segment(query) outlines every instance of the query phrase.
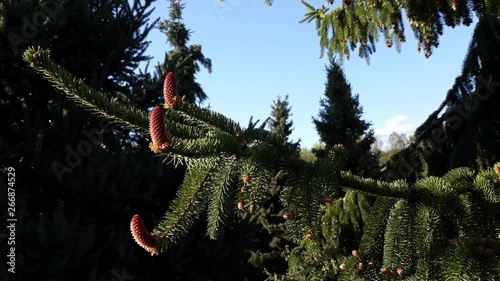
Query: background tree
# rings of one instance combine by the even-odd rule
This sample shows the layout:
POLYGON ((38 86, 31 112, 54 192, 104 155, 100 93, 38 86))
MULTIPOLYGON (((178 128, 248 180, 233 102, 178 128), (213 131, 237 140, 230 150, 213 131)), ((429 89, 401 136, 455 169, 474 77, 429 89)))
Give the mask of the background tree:
MULTIPOLYGON (((265 274, 261 279, 265 278, 270 281, 282 278, 285 276, 288 266, 283 254, 284 249, 294 245, 285 235, 285 223, 283 205, 280 200, 281 192, 284 187, 284 174, 278 174, 268 189, 269 198, 263 205, 256 215, 259 231, 256 238, 259 242, 259 246, 257 250, 253 251, 249 262, 255 267, 265 274)), ((267 124, 271 133, 280 139, 286 141, 290 154, 299 157, 300 153, 299 141, 295 142, 290 142, 289 137, 293 130, 293 122, 291 119, 291 107, 288 100, 288 94, 283 99, 280 95, 271 106, 271 115, 267 124)))
POLYGON ((384 143, 382 139, 379 136, 375 135, 375 141, 372 145, 372 151, 375 153, 382 153, 380 152, 384 151, 384 143))
POLYGON ((410 140, 406 134, 404 133, 393 132, 389 135, 388 140, 387 147, 383 148, 380 150, 380 164, 383 165, 393 156, 398 153, 404 149, 410 144, 410 140))
POLYGON ((494 105, 500 102, 498 91, 500 73, 497 67, 500 55, 500 4, 499 0, 485 1, 474 0, 458 1, 453 0, 441 1, 424 0, 382 1, 361 0, 363 1, 330 1, 327 5, 317 9, 302 0, 308 12, 302 22, 315 20, 322 52, 327 49, 329 56, 339 55, 341 62, 343 58, 349 59, 351 51, 358 50, 358 55, 367 59, 375 52, 375 44, 382 37, 388 47, 395 45, 397 52, 406 40, 404 32, 403 9, 417 42, 417 51, 423 51, 426 58, 430 57, 433 49, 438 47, 445 26, 471 25, 474 14, 478 21, 463 66, 463 70, 437 110, 430 115, 417 131, 415 142, 395 157, 386 170, 391 173, 390 179, 406 178, 412 180, 428 175, 442 175, 454 167, 467 166, 481 168, 491 165, 500 154, 498 125, 500 121, 500 114, 494 105), (487 102, 477 97, 488 97, 487 102), (418 159, 409 164, 409 158, 418 159), (446 109, 446 114, 439 115, 446 109), (441 134, 443 127, 446 132, 441 134), (439 141, 434 140, 439 135, 439 141), (431 134, 439 130, 438 134, 431 134))
POLYGON ((173 72, 179 82, 177 89, 180 96, 185 98, 192 103, 196 102, 200 103, 206 100, 207 96, 200 84, 196 82, 195 76, 200 70, 202 66, 210 72, 212 71, 212 64, 210 59, 204 56, 201 45, 188 45, 192 31, 186 28, 182 20, 182 11, 185 5, 179 0, 170 0, 170 6, 169 19, 159 23, 159 30, 163 32, 167 37, 167 42, 171 45, 173 49, 167 52, 165 58, 165 62, 157 67, 157 73, 158 77, 165 77, 168 72, 173 72))
POLYGON ((320 100, 321 109, 317 118, 313 118, 313 122, 320 137, 320 139, 325 145, 325 150, 317 150, 316 155, 324 157, 325 153, 336 145, 341 144, 349 151, 346 165, 346 169, 360 175, 370 175, 377 167, 377 162, 376 155, 370 151, 371 147, 375 140, 371 124, 362 119, 363 110, 359 102, 359 96, 352 94, 351 86, 348 82, 342 69, 335 60, 331 60, 330 66, 326 68, 327 74, 327 80, 325 92, 325 97, 320 100))
POLYGON ((269 121, 269 128, 272 133, 282 137, 288 139, 293 130, 293 122, 294 121, 290 120, 291 114, 291 108, 288 99, 288 94, 283 99, 280 95, 275 101, 274 99, 273 104, 271 107, 271 117, 269 121))
POLYGON ((426 121, 417 128, 414 139, 406 149, 395 155, 388 164, 388 171, 392 174, 391 179, 406 178, 414 180, 420 177, 432 175, 441 176, 451 168, 466 166, 480 170, 495 162, 500 154, 500 139, 499 134, 500 114, 494 105, 500 101, 500 72, 497 66, 500 61, 500 46, 499 27, 490 21, 490 15, 484 14, 480 19, 476 27, 463 65, 462 72, 456 79, 454 84, 446 94, 445 98, 436 110, 429 115, 426 121), (414 159, 412 164, 408 159, 414 159))

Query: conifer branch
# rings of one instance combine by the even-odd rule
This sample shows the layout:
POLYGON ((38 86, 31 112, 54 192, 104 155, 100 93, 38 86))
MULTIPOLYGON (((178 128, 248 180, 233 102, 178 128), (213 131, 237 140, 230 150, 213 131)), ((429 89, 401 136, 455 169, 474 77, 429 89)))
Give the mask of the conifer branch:
POLYGON ((414 230, 413 232, 414 223, 412 218, 414 215, 414 210, 407 200, 400 199, 395 205, 390 214, 387 223, 385 234, 383 261, 384 268, 395 269, 402 267, 408 273, 413 271, 411 267, 411 260, 415 254, 415 251, 413 246, 414 236, 413 238, 414 230), (405 228, 400 226, 405 225, 405 228))
POLYGON ((58 64, 54 63, 50 56, 50 51, 39 48, 36 50, 31 46, 23 55, 23 59, 49 82, 53 83, 55 88, 61 90, 63 94, 78 105, 92 113, 113 121, 128 128, 136 130, 146 134, 148 133, 148 117, 147 113, 132 107, 125 105, 116 98, 108 98, 104 93, 95 90, 90 87, 81 80, 78 80, 58 64))
POLYGON ((255 162, 253 158, 249 157, 242 159, 241 169, 241 173, 243 176, 243 182, 248 190, 243 193, 241 198, 245 204, 249 206, 250 213, 254 211, 254 209, 259 209, 270 195, 269 192, 270 185, 272 178, 272 173, 270 169, 263 163, 255 162))
POLYGON ((208 220, 207 229, 207 233, 211 239, 218 239, 222 236, 224 228, 228 224, 229 214, 234 208, 235 189, 234 188, 234 177, 237 161, 235 157, 229 158, 222 158, 216 170, 216 174, 212 177, 213 179, 210 183, 209 204, 207 222, 208 220))
POLYGON ((238 123, 223 115, 210 109, 202 108, 184 101, 181 101, 178 105, 177 111, 178 110, 186 114, 185 118, 189 120, 197 119, 201 121, 206 124, 211 125, 208 127, 214 130, 221 131, 227 133, 231 135, 235 135, 237 131, 242 131, 238 123))
MULTIPOLYGON (((198 130, 204 132, 197 137, 204 135, 210 132, 221 133, 225 132, 218 128, 217 128, 210 124, 202 120, 195 118, 188 114, 179 110, 182 108, 179 106, 174 110, 166 110, 166 114, 167 118, 173 122, 189 126, 198 128, 198 130)), ((183 102, 184 101, 179 101, 179 104, 183 102)))
POLYGON ((437 280, 439 270, 436 262, 434 261, 438 260, 437 253, 439 253, 438 249, 442 248, 443 244, 446 239, 443 227, 443 219, 438 210, 432 207, 424 205, 420 205, 417 207, 415 233, 415 243, 416 247, 421 253, 417 258, 415 265, 415 275, 416 280, 437 280))
POLYGON ((189 169, 194 166, 208 166, 212 165, 216 161, 218 161, 220 157, 219 155, 212 155, 204 157, 198 157, 188 156, 177 154, 171 152, 158 156, 164 156, 162 163, 175 165, 173 167, 184 166, 189 169))
POLYGON ((367 179, 357 176, 353 175, 349 172, 341 171, 340 174, 340 182, 343 187, 347 189, 353 189, 357 191, 367 193, 373 195, 389 197, 410 199, 414 195, 409 188, 408 184, 402 181, 397 181, 390 183, 380 181, 371 179, 367 179))
POLYGON ((219 134, 215 135, 206 137, 202 137, 194 139, 185 139, 175 138, 172 142, 172 154, 183 155, 187 157, 205 157, 214 155, 233 154, 237 154, 238 144, 235 138, 226 134, 219 134))
POLYGON ((383 250, 384 233, 385 233, 387 221, 396 201, 396 199, 388 197, 378 197, 375 202, 375 203, 371 209, 371 214, 370 218, 366 223, 364 230, 364 233, 361 240, 359 249, 361 253, 365 253, 364 255, 368 258, 377 258, 382 256, 383 250))
POLYGON ((282 190, 281 199, 284 204, 285 210, 293 212, 294 218, 286 222, 287 229, 290 233, 290 238, 297 243, 306 237, 306 235, 310 233, 313 237, 319 234, 321 230, 321 219, 323 215, 323 211, 321 207, 324 203, 325 195, 318 190, 318 179, 314 177, 315 173, 314 168, 314 164, 305 163, 300 177, 290 182, 292 185, 287 186, 282 190))
POLYGON ((212 178, 215 166, 197 165, 193 165, 187 172, 183 183, 177 194, 177 198, 173 201, 169 207, 170 211, 166 213, 164 219, 153 229, 153 234, 161 238, 160 243, 160 249, 164 252, 171 246, 175 245, 192 227, 197 219, 199 219, 200 215, 207 206, 205 198, 208 194, 207 184, 212 178))
POLYGON ((191 124, 184 124, 173 118, 171 114, 168 113, 173 111, 171 110, 166 110, 166 116, 165 120, 166 128, 174 135, 179 138, 184 139, 196 139, 202 136, 207 135, 208 131, 201 127, 191 124))

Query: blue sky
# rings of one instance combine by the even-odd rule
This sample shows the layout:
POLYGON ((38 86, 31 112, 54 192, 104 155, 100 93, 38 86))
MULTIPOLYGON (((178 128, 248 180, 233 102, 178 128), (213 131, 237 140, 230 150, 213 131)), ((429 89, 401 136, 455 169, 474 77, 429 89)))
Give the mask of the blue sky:
MULTIPOLYGON (((300 1, 276 0, 273 6, 267 7, 263 0, 227 0, 223 3, 218 0, 189 1, 183 12, 184 23, 192 32, 190 44, 201 44, 206 57, 213 61, 213 73, 202 70, 196 78, 209 97, 205 105, 210 104, 211 108, 232 118, 245 126, 251 116, 262 121, 269 117, 272 101, 279 95, 288 95, 292 110, 292 118, 295 128, 291 136, 292 141, 301 138, 301 147, 311 147, 319 138, 310 117, 318 115, 319 100, 324 96, 327 58, 320 59, 319 39, 313 23, 297 24, 307 11, 300 1)), ((372 55, 370 65, 355 54, 343 65, 346 76, 364 109, 364 119, 371 122, 377 134, 384 140, 393 131, 411 134, 442 101, 459 73, 473 30, 473 25, 468 27, 446 28, 440 41, 440 45, 428 60, 416 50, 417 45, 410 27, 406 25, 407 42, 403 44, 401 54, 393 48, 386 48, 383 41, 379 42, 376 53, 372 55)), ((153 56, 150 67, 163 60, 165 52, 169 50, 165 35, 154 29, 148 38, 151 43, 147 51, 148 55, 153 56)), ((168 0, 157 0, 152 17, 168 18, 168 0)), ((311 1, 312 6, 319 7, 326 1, 311 1)))

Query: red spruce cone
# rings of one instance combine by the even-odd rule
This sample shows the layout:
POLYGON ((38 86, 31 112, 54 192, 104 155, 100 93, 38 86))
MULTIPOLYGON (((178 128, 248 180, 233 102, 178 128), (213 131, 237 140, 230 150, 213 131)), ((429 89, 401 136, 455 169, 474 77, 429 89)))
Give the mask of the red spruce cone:
POLYGON ((134 215, 131 221, 130 227, 132 235, 135 241, 143 248, 147 251, 151 253, 151 255, 158 255, 157 242, 158 242, 157 237, 149 233, 144 224, 141 217, 138 215, 134 215))
POLYGON ((164 113, 161 107, 157 106, 152 111, 150 117, 150 134, 153 142, 149 144, 150 148, 154 153, 158 153, 162 152, 166 150, 170 147, 172 139, 172 135, 166 130, 164 118, 164 113))
POLYGON ((167 108, 174 109, 180 100, 180 98, 177 92, 176 83, 176 79, 172 72, 169 72, 166 77, 164 83, 164 96, 165 102, 164 107, 167 108))

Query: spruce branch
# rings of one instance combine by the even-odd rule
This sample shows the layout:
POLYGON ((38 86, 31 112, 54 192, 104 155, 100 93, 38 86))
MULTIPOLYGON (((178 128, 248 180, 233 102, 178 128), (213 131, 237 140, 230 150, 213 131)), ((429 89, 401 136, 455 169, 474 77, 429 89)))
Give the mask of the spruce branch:
POLYGON ((372 258, 376 259, 382 257, 383 249, 384 234, 386 229, 387 221, 394 206, 396 202, 396 198, 384 197, 378 197, 375 202, 371 209, 371 215, 365 226, 363 235, 361 240, 359 250, 368 258, 372 258))
POLYGON ((212 178, 213 179, 210 183, 208 214, 207 221, 208 221, 207 228, 207 233, 211 239, 218 239, 222 236, 224 228, 227 224, 229 219, 229 214, 234 208, 234 200, 235 196, 234 179, 235 173, 237 166, 237 161, 235 157, 229 158, 221 158, 220 162, 217 166, 215 174, 212 178))
POLYGON ((410 199, 413 195, 413 193, 406 182, 401 181, 397 181, 390 183, 380 181, 376 180, 363 178, 355 175, 353 175, 349 172, 341 171, 340 174, 340 182, 343 187, 347 189, 353 189, 357 191, 367 193, 373 195, 389 197, 410 199))
POLYGON ((173 118, 171 114, 169 114, 170 110, 166 110, 166 117, 165 121, 166 127, 172 134, 179 138, 184 139, 196 139, 202 136, 207 135, 208 131, 199 126, 197 126, 190 124, 185 124, 180 122, 173 118))
POLYGON ((185 113, 184 117, 189 120, 197 120, 202 121, 198 124, 204 123, 210 125, 207 127, 212 130, 225 132, 231 135, 235 135, 237 131, 241 131, 240 125, 236 122, 219 113, 209 109, 200 107, 186 102, 183 100, 178 104, 176 109, 181 112, 185 113))
POLYGON ((469 168, 458 168, 452 170, 445 174, 442 178, 450 184, 457 193, 463 193, 469 191, 471 191, 474 185, 474 181, 476 177, 475 171, 469 168))
POLYGON ((54 62, 50 57, 50 51, 39 48, 36 51, 32 46, 24 52, 23 57, 24 61, 26 62, 49 82, 53 83, 55 88, 61 90, 64 95, 81 107, 97 115, 113 121, 116 123, 128 128, 139 131, 146 134, 148 133, 148 114, 142 111, 124 104, 118 98, 109 98, 103 93, 93 89, 81 80, 78 80, 66 70, 54 62))
POLYGON ((438 277, 438 273, 440 270, 438 266, 439 264, 439 251, 438 249, 442 248, 443 241, 446 241, 443 218, 438 209, 421 204, 417 207, 415 232, 415 248, 420 252, 415 263, 415 275, 416 280, 436 280, 438 277))
POLYGON ((500 190, 498 182, 499 176, 493 170, 490 170, 479 173, 475 178, 473 186, 477 191, 477 192, 481 194, 485 201, 491 204, 499 206, 500 204, 500 190), (495 185, 495 180, 497 182, 495 185))
POLYGON ((252 212, 256 209, 260 208, 264 203, 270 196, 269 190, 270 190, 271 181, 273 180, 272 175, 272 169, 263 163, 254 161, 253 157, 246 157, 241 160, 241 165, 240 172, 242 176, 243 183, 248 190, 242 194, 241 198, 245 204, 249 206, 249 211, 252 212))
POLYGON ((415 211, 414 204, 409 203, 407 200, 400 199, 395 205, 390 214, 387 223, 385 234, 383 261, 384 268, 392 269, 403 268, 408 273, 413 272, 412 263, 415 254, 414 241, 414 211, 415 211))
POLYGON ((167 153, 163 155, 158 156, 164 156, 162 163, 167 164, 165 165, 171 164, 175 167, 183 166, 189 169, 194 166, 204 166, 206 167, 212 165, 214 162, 219 160, 220 155, 212 155, 204 157, 200 157, 186 156, 178 154, 175 154, 171 152, 167 152, 167 153))
POLYGON ((216 165, 193 165, 187 172, 183 183, 177 194, 177 198, 173 200, 169 208, 171 210, 166 213, 163 220, 159 222, 157 226, 153 229, 153 234, 161 238, 159 247, 163 253, 170 247, 174 245, 184 236, 188 233, 207 205, 205 199, 208 195, 208 189, 207 184, 212 178, 215 166, 216 165))
POLYGON ((210 156, 215 155, 233 154, 233 155, 237 153, 238 143, 234 137, 226 134, 213 134, 212 136, 196 138, 197 139, 185 139, 175 138, 172 142, 172 150, 171 148, 173 154, 182 155, 188 157, 195 157, 197 158, 210 156))
POLYGON ((199 138, 197 137, 203 136, 211 132, 222 132, 209 124, 193 117, 181 111, 177 110, 173 110, 167 109, 165 112, 167 120, 172 124, 178 124, 181 126, 186 126, 186 128, 196 128, 198 135, 194 135, 194 138, 199 138))
POLYGON ((292 180, 289 185, 284 188, 280 196, 280 198, 284 205, 285 210, 293 212, 294 218, 287 221, 286 225, 290 238, 297 243, 303 239, 310 232, 314 238, 321 232, 321 219, 323 215, 323 211, 321 207, 324 203, 325 198, 325 194, 321 193, 318 187, 318 180, 315 176, 315 169, 314 164, 308 163, 304 163, 300 176, 292 180))

